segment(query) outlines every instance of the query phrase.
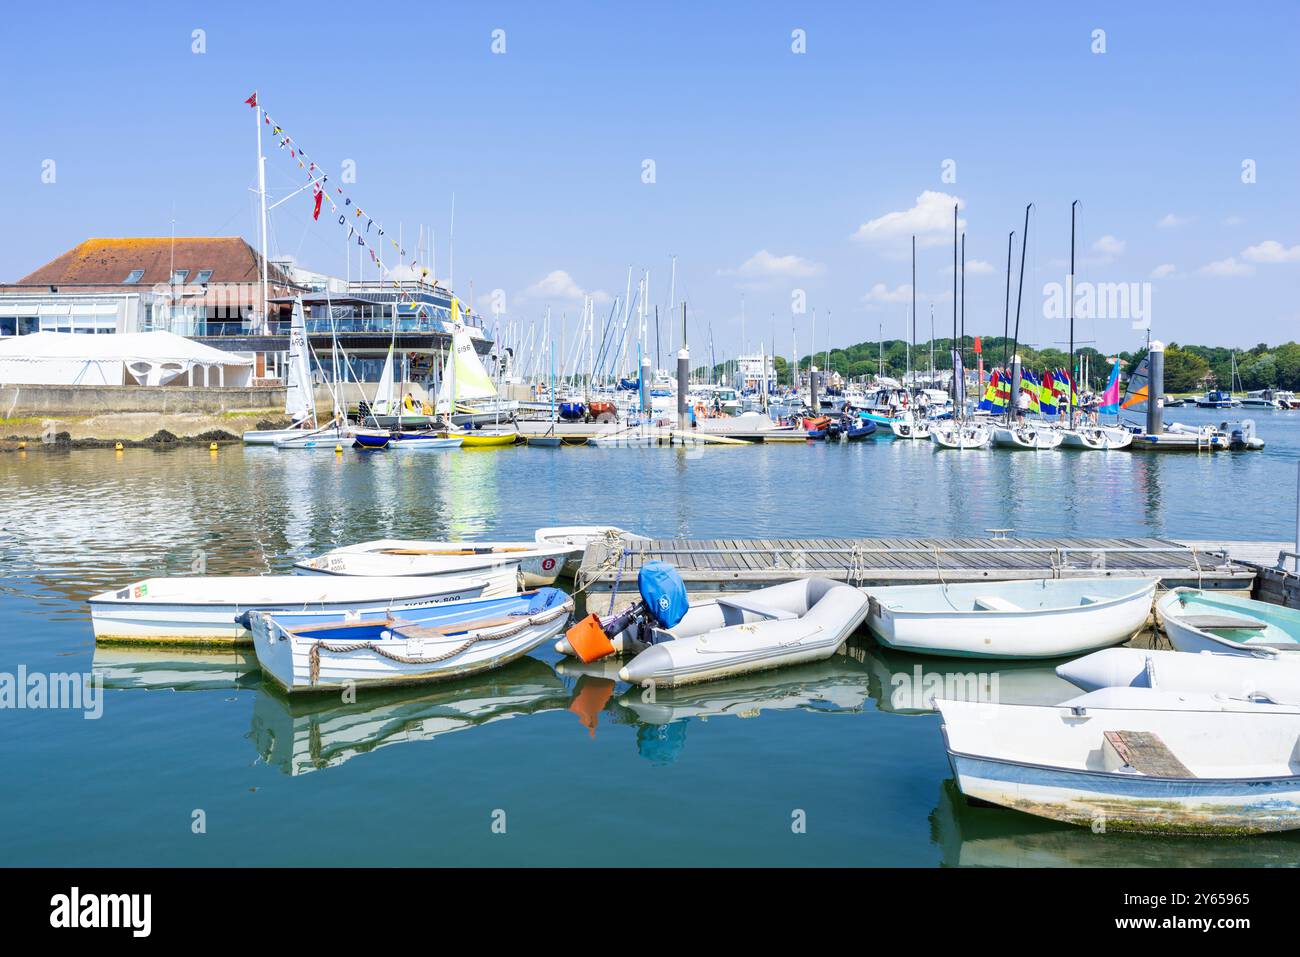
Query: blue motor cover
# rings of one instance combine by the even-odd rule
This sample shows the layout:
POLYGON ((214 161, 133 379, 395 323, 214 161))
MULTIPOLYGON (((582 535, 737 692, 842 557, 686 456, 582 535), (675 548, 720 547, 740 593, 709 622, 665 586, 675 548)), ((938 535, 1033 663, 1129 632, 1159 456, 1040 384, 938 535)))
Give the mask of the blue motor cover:
POLYGON ((662 629, 672 628, 680 622, 688 610, 688 601, 684 582, 671 564, 659 561, 648 561, 640 569, 638 580, 640 594, 650 614, 662 629))

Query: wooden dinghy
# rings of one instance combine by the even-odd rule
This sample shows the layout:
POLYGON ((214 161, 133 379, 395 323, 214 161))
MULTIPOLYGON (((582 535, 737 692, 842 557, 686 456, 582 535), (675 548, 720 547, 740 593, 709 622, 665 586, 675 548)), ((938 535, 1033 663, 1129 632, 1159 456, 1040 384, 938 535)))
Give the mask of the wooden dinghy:
POLYGON ((497 582, 482 575, 418 579, 402 577, 378 577, 332 581, 317 577, 296 575, 175 577, 146 579, 93 596, 89 602, 96 641, 171 643, 251 643, 251 634, 240 618, 251 610, 315 610, 329 612, 385 611, 394 607, 419 607, 486 597, 513 584, 513 578, 497 575, 497 582))
POLYGON ((1055 668, 1058 676, 1087 692, 1108 687, 1148 687, 1168 691, 1219 694, 1275 703, 1300 703, 1300 656, 1283 656, 1264 659, 1205 651, 1195 654, 1176 651, 1130 648, 1109 648, 1065 663, 1055 668))
POLYGON ((349 576, 481 575, 491 570, 517 572, 523 587, 539 587, 553 584, 570 558, 581 557, 582 548, 571 545, 556 545, 533 542, 490 542, 486 543, 383 539, 338 548, 312 559, 297 563, 297 567, 309 572, 349 576))
POLYGON ((251 615, 255 651, 264 673, 288 693, 335 690, 346 687, 406 685, 443 680, 498 667, 523 656, 565 628, 574 602, 559 589, 546 588, 510 598, 427 609, 398 618, 351 620, 342 615, 280 616, 259 612, 251 615))
POLYGON ((1189 588, 1176 588, 1161 598, 1156 607, 1158 620, 1174 648, 1183 652, 1213 651, 1218 653, 1257 656, 1274 656, 1300 651, 1300 611, 1251 599, 1189 588))
POLYGON ((870 628, 884 645, 912 652, 964 657, 1041 658, 1078 654, 1126 641, 1146 625, 1157 582, 1146 578, 1097 578, 1093 579, 1039 579, 1018 581, 898 586, 868 588, 871 600, 870 628))
POLYGON ((1300 707, 1250 703, 1202 694, 1181 694, 1145 688, 1107 688, 1051 706, 938 701, 949 759, 959 788, 966 797, 1096 830, 1231 835, 1300 829, 1300 707))

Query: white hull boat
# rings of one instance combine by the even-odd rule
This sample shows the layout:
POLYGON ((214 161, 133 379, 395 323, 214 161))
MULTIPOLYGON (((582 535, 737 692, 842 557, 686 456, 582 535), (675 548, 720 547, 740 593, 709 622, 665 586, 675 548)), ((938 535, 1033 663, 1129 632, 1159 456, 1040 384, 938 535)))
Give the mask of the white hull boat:
POLYGON ((991 441, 991 431, 983 424, 967 424, 951 422, 931 426, 930 437, 937 448, 960 450, 974 450, 988 447, 991 441))
POLYGON ((902 439, 921 440, 929 439, 931 428, 930 423, 926 420, 919 420, 909 412, 890 420, 889 427, 894 437, 902 439))
POLYGON ((868 589, 871 601, 869 627, 884 645, 912 652, 963 657, 1044 658, 1078 654, 1124 642, 1144 627, 1150 612, 1157 581, 1143 578, 1098 578, 1094 579, 1043 579, 997 582, 895 586, 868 589))
POLYGON ((460 448, 464 440, 463 437, 429 437, 407 438, 389 444, 389 448, 401 451, 436 451, 460 448))
POLYGON ((592 541, 601 540, 613 545, 621 541, 649 541, 646 537, 612 526, 584 525, 586 526, 569 526, 547 527, 536 530, 535 539, 539 544, 569 547, 578 550, 566 560, 562 573, 567 577, 574 577, 581 565, 586 548, 592 541))
POLYGON ((1161 598, 1156 606, 1157 618, 1172 646, 1180 652, 1210 652, 1258 657, 1274 657, 1300 652, 1300 612, 1289 608, 1241 597, 1188 588, 1176 588, 1161 598))
POLYGON ((278 440, 300 438, 315 430, 305 426, 279 429, 263 430, 253 430, 242 432, 242 442, 247 445, 261 445, 268 446, 275 445, 278 440))
POLYGON ((656 687, 672 687, 829 658, 867 617, 868 600, 860 590, 828 579, 810 578, 693 605, 674 628, 655 632, 656 641, 619 670, 619 680, 656 687))
POLYGON ((1062 448, 1085 450, 1116 450, 1130 447, 1134 434, 1122 428, 1098 427, 1085 427, 1060 430, 1062 448))
POLYGON ((393 607, 416 608, 486 597, 492 589, 489 580, 483 577, 445 577, 436 579, 384 578, 329 580, 314 576, 271 575, 263 576, 203 576, 148 579, 96 595, 89 600, 96 641, 171 643, 176 642, 251 642, 251 633, 237 620, 251 610, 324 611, 332 613, 388 610, 393 607))
POLYGON ((542 544, 534 542, 456 542, 384 539, 337 548, 313 559, 297 563, 296 567, 311 572, 335 575, 364 576, 480 575, 487 569, 517 569, 522 587, 539 587, 553 584, 571 557, 581 557, 582 549, 575 546, 542 544))
POLYGON ((1206 693, 1276 703, 1300 704, 1300 658, 1288 656, 1277 659, 1262 659, 1205 651, 1195 654, 1176 651, 1130 648, 1109 648, 1057 666, 1056 674, 1086 692, 1108 687, 1148 687, 1165 691, 1206 693))
POLYGON ((257 612, 252 617, 255 651, 264 673, 286 692, 339 690, 346 687, 405 685, 444 680, 496 668, 527 654, 563 629, 573 608, 573 600, 557 589, 550 588, 505 599, 469 603, 395 618, 355 621, 339 617, 305 626, 291 616, 281 620, 272 614, 257 612))
POLYGON ((958 786, 965 796, 1031 814, 1102 831, 1238 835, 1300 828, 1300 708, 1257 704, 1200 694, 1180 694, 1145 688, 1108 688, 1050 706, 939 701, 946 747, 958 786))
POLYGON ((1014 450, 1033 451, 1054 450, 1062 444, 1062 436, 1060 431, 1049 427, 1027 424, 1012 426, 995 426, 992 431, 992 439, 995 446, 1014 450))
POLYGON ((273 444, 279 450, 322 450, 333 451, 339 447, 348 448, 354 443, 353 430, 349 427, 330 427, 296 436, 277 439, 273 444))

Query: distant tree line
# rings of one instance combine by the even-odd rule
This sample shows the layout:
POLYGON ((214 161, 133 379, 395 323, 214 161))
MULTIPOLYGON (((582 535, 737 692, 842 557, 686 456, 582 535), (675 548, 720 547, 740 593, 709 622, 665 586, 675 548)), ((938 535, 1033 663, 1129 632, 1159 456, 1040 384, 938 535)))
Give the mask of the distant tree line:
MULTIPOLYGON (((1289 342, 1276 346, 1260 343, 1248 349, 1233 350, 1228 348, 1168 343, 1165 353, 1165 392, 1188 393, 1205 389, 1209 383, 1244 391, 1273 387, 1300 392, 1300 344, 1289 342), (1235 351, 1237 382, 1233 382, 1232 367, 1235 351)), ((901 379, 907 367, 908 344, 902 339, 880 341, 866 342, 830 350, 829 363, 825 352, 816 353, 815 365, 850 379, 865 380, 875 376, 882 368, 885 375, 901 379)), ((1017 348, 1025 367, 1037 370, 1071 367, 1067 350, 1053 347, 1039 349, 1020 343, 1017 348)), ((1077 348, 1078 356, 1087 356, 1088 376, 1083 388, 1099 389, 1105 385, 1115 353, 1105 354, 1090 345, 1077 348)), ((980 337, 986 373, 1009 357, 1013 343, 1000 336, 980 337)), ((934 369, 951 370, 952 337, 934 339, 934 369)), ((931 341, 918 342, 911 355, 911 367, 918 371, 929 371, 931 341)), ((1147 353, 1144 346, 1135 351, 1118 353, 1125 377, 1147 353)), ((786 357, 776 356, 775 363, 779 383, 791 383, 790 364, 786 357)), ((969 335, 962 340, 967 369, 975 368, 974 337, 969 335)), ((735 368, 734 360, 717 365, 712 372, 717 381, 729 377, 735 368)), ((804 376, 814 359, 806 355, 799 359, 798 370, 804 376)), ((707 367, 701 367, 696 374, 707 374, 707 367)))

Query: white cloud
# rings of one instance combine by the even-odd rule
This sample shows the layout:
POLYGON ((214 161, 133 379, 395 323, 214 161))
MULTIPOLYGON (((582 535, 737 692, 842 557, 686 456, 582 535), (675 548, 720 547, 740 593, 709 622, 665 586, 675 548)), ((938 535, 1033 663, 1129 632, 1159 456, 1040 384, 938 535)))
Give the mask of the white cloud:
POLYGON ((608 302, 611 298, 608 293, 601 290, 586 292, 566 270, 553 270, 540 280, 527 288, 518 298, 522 299, 537 300, 555 300, 578 301, 589 295, 597 302, 608 302))
POLYGON ((987 261, 975 259, 967 261, 965 265, 966 272, 975 275, 979 275, 992 273, 994 269, 993 265, 987 261))
POLYGON ((1242 252, 1242 258, 1248 261, 1258 263, 1271 263, 1300 262, 1300 244, 1289 248, 1274 240, 1267 240, 1256 245, 1252 245, 1242 252))
POLYGON ((775 255, 762 248, 736 269, 719 270, 719 275, 732 275, 747 279, 807 278, 820 275, 825 272, 825 266, 796 255, 775 255))
POLYGON ((1162 228, 1175 228, 1186 225, 1192 221, 1191 217, 1180 216, 1174 213, 1170 212, 1160 219, 1157 223, 1157 227, 1162 228))
POLYGON ((1174 264, 1167 263, 1156 266, 1150 273, 1150 277, 1154 279, 1161 279, 1173 277, 1177 271, 1174 264))
POLYGON ((901 284, 891 289, 884 283, 875 283, 864 297, 866 301, 873 302, 896 303, 911 302, 912 294, 912 288, 910 284, 901 284))
MULTIPOLYGON (((919 245, 929 246, 946 241, 951 235, 953 224, 953 205, 964 209, 965 203, 959 198, 945 193, 927 190, 920 194, 910 209, 886 213, 860 225, 850 239, 872 243, 890 243, 916 236, 919 245)), ((966 225, 964 220, 959 220, 959 229, 966 225)))
POLYGON ((1113 258, 1122 255, 1126 248, 1126 241, 1117 238, 1107 233, 1101 237, 1092 244, 1092 250, 1106 257, 1113 258))
POLYGON ((1245 222, 1242 216, 1232 215, 1227 217, 1223 220, 1223 224, 1227 226, 1235 226, 1240 225, 1245 222))
POLYGON ((1199 269, 1200 274, 1213 277, 1226 278, 1243 276, 1253 274, 1254 268, 1249 264, 1238 262, 1234 256, 1226 259, 1209 263, 1199 269))

